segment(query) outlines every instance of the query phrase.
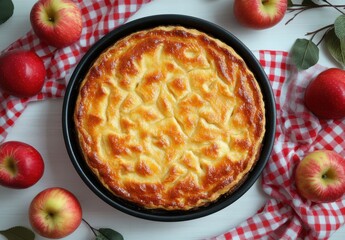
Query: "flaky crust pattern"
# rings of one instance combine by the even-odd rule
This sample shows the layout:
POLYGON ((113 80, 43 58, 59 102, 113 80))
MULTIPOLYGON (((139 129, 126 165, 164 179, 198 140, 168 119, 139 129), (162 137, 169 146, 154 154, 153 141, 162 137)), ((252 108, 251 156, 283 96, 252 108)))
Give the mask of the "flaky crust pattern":
POLYGON ((242 59, 233 49, 222 42, 197 30, 176 26, 162 26, 134 33, 118 41, 99 56, 82 82, 75 109, 74 119, 80 146, 87 164, 105 187, 117 196, 147 208, 160 208, 168 210, 186 210, 202 206, 216 200, 222 195, 230 192, 241 183, 253 167, 258 159, 265 130, 265 110, 261 90, 255 78, 242 59))

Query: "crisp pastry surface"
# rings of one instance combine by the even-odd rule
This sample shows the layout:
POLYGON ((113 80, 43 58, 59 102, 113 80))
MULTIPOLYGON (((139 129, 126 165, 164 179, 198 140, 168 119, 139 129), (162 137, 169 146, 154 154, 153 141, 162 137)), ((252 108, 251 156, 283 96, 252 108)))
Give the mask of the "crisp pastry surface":
POLYGON ((230 47, 220 41, 197 30, 176 26, 162 26, 134 33, 116 42, 98 57, 82 82, 75 109, 74 119, 81 150, 88 165, 104 186, 117 196, 147 208, 157 208, 169 210, 186 210, 199 207, 216 200, 222 195, 231 192, 242 183, 258 159, 265 130, 265 109, 261 91, 255 78, 239 55, 230 47))

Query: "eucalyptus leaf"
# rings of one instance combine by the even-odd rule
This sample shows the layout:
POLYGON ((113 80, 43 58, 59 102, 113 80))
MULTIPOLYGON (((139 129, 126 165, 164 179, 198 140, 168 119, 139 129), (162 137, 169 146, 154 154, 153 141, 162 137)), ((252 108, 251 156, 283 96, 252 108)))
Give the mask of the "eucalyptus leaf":
POLYGON ((319 5, 312 0, 303 0, 301 4, 305 6, 317 6, 319 5))
POLYGON ((108 238, 101 234, 98 234, 95 239, 96 240, 108 240, 108 238))
POLYGON ((341 68, 345 68, 345 39, 339 39, 336 34, 334 28, 331 28, 325 35, 325 39, 324 37, 326 47, 329 52, 334 59, 343 67, 341 68))
POLYGON ((29 229, 25 227, 19 226, 14 226, 16 227, 8 228, 10 229, 0 231, 0 235, 1 234, 7 238, 9 240, 33 240, 35 239, 35 235, 34 232, 29 229))
POLYGON ((341 15, 338 17, 337 18, 334 23, 334 28, 335 34, 340 40, 345 39, 345 15, 341 15))
POLYGON ((293 64, 295 64, 298 70, 304 70, 314 65, 318 62, 319 58, 319 49, 317 45, 312 42, 312 40, 304 39, 297 39, 292 47, 291 52, 291 57, 293 64))
POLYGON ((14 10, 14 6, 12 0, 0 0, 0 24, 1 24, 7 21, 13 14, 14 10))
POLYGON ((121 234, 114 230, 109 228, 102 228, 98 229, 99 234, 96 236, 96 240, 124 240, 123 236, 121 234))

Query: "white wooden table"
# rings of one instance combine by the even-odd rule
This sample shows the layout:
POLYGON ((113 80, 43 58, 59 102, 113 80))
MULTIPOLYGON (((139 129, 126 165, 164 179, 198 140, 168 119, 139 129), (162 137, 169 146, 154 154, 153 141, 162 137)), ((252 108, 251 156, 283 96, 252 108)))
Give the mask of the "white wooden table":
MULTIPOLYGON (((122 233, 126 240, 135 240, 139 239, 148 240, 189 240, 218 235, 239 224, 254 214, 265 203, 266 197, 260 188, 259 181, 237 201, 230 206, 209 216, 194 220, 181 222, 157 222, 140 219, 120 212, 99 199, 84 183, 74 169, 66 151, 63 139, 61 118, 62 104, 62 99, 31 103, 11 130, 6 140, 17 140, 29 143, 38 149, 44 158, 46 165, 44 176, 37 184, 30 188, 23 190, 16 190, 0 187, 0 229, 5 229, 17 225, 30 227, 27 212, 31 200, 38 192, 48 187, 58 186, 67 188, 75 194, 80 201, 83 209, 83 216, 93 227, 110 227, 122 233)), ((144 6, 131 20, 146 16, 165 13, 183 14, 199 17, 218 24, 232 32, 252 50, 266 49, 271 50, 289 50, 296 38, 302 38, 306 32, 314 30, 333 22, 339 14, 333 10, 315 10, 303 13, 288 25, 284 23, 293 16, 288 13, 281 23, 270 29, 264 30, 250 30, 238 25, 232 13, 233 0, 157 0, 144 6)), ((15 12, 11 19, 0 27, 0 51, 26 33, 31 27, 29 19, 29 13, 36 0, 14 0, 15 12)), ((82 224, 75 232, 64 239, 93 239, 93 235, 86 225, 82 224)), ((328 66, 334 66, 334 62, 322 51, 319 63, 328 66)), ((345 227, 341 227, 330 239, 345 239, 345 227)), ((43 239, 37 235, 36 239, 43 239)), ((344 2, 336 0, 331 2, 344 2)), ((0 236, 0 240, 5 239, 0 236)))

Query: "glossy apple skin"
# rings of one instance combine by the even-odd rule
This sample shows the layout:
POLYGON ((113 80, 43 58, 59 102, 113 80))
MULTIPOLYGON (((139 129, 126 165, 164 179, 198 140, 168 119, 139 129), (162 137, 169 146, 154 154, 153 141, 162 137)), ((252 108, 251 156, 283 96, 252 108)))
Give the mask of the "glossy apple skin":
POLYGON ((303 197, 311 201, 318 203, 332 202, 340 199, 345 194, 345 159, 336 152, 328 150, 318 150, 306 155, 298 165, 296 169, 295 181, 298 193, 303 197))
POLYGON ((267 1, 259 0, 234 0, 233 11, 234 15, 238 22, 244 26, 254 29, 264 29, 272 27, 282 20, 284 16, 287 9, 287 0, 265 0, 267 1))
POLYGON ((314 79, 310 82, 306 89, 304 97, 305 106, 316 116, 321 119, 339 119, 345 117, 345 71, 341 69, 335 68, 331 68, 322 72, 314 79))
POLYGON ((32 201, 29 207, 29 220, 31 225, 35 232, 44 237, 54 239, 62 238, 69 235, 77 229, 81 222, 82 218, 82 208, 77 198, 69 191, 63 188, 57 187, 52 187, 44 190, 37 194, 32 201))
POLYGON ((42 157, 40 153, 32 146, 22 142, 16 141, 9 141, 1 144, 0 147, 0 184, 6 187, 18 189, 22 189, 27 188, 32 186, 39 181, 43 175, 44 171, 44 162, 42 157))
POLYGON ((77 5, 73 1, 67 0, 40 0, 35 3, 31 10, 30 15, 30 21, 33 29, 35 33, 40 39, 48 44, 57 48, 65 47, 75 42, 80 38, 82 30, 82 18, 81 11, 77 5))
POLYGON ((13 50, 7 52, 0 56, 0 88, 4 91, 11 95, 19 97, 30 97, 35 95, 39 93, 43 86, 46 75, 45 67, 43 61, 35 52, 26 50, 13 50))

